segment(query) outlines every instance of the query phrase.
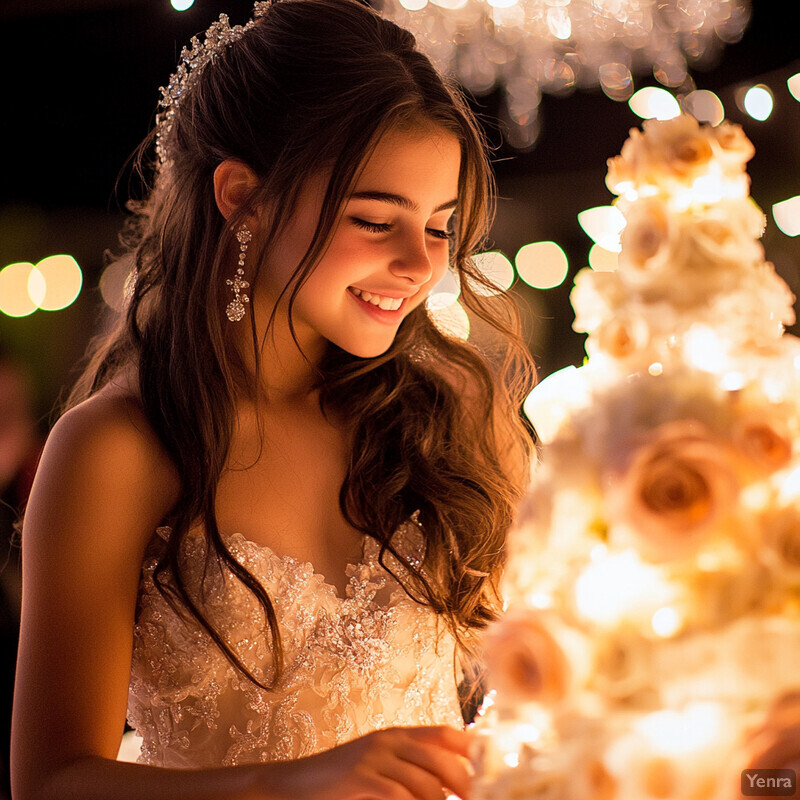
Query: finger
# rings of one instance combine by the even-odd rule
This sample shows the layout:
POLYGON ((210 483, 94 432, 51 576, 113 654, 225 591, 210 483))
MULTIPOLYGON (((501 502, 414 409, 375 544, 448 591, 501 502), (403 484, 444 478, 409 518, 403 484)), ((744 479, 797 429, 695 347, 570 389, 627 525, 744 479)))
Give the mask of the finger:
POLYGON ((459 730, 449 726, 428 726, 424 727, 415 727, 404 729, 414 740, 435 745, 454 752, 469 759, 471 743, 473 738, 471 733, 464 730, 459 730))
POLYGON ((469 761, 463 756, 436 744, 418 741, 411 737, 405 746, 398 751, 398 757, 409 765, 423 770, 433 776, 438 785, 441 798, 441 788, 446 787, 464 800, 468 800, 471 794, 471 772, 469 761))
POLYGON ((428 770, 419 766, 415 763, 398 758, 385 765, 382 775, 397 783, 409 791, 415 800, 443 800, 444 794, 444 786, 440 777, 428 770))

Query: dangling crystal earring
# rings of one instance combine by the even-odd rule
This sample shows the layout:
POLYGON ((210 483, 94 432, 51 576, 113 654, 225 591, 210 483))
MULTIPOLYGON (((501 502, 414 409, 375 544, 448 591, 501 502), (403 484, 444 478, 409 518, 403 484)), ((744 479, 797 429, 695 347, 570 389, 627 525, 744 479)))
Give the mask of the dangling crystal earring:
POLYGON ((236 237, 240 245, 240 249, 237 269, 234 279, 226 279, 226 284, 231 287, 234 297, 226 309, 226 314, 230 322, 237 322, 242 320, 245 314, 244 304, 249 302, 249 296, 241 291, 250 287, 250 283, 243 279, 245 261, 248 244, 252 238, 252 233, 244 223, 237 232, 236 237))

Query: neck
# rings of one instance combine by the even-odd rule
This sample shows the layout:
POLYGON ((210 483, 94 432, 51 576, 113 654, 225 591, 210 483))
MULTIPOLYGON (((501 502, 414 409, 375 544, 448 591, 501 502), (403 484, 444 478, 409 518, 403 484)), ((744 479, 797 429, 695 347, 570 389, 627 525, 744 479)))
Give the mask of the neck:
MULTIPOLYGON (((313 393, 317 378, 316 368, 321 361, 328 343, 319 335, 296 328, 296 342, 289 328, 288 319, 278 314, 268 330, 265 321, 256 317, 256 334, 260 349, 259 382, 263 398, 271 403, 298 402, 307 398, 313 393)), ((240 346, 245 363, 251 374, 255 373, 256 366, 249 324, 242 327, 240 346)))

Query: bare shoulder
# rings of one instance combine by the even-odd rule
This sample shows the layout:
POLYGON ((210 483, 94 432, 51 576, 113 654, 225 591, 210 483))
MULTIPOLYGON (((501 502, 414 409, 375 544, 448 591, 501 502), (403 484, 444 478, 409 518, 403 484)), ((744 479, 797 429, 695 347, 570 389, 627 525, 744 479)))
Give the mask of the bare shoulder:
POLYGON ((172 488, 177 489, 177 472, 163 445, 148 420, 138 397, 123 387, 109 385, 95 395, 64 414, 52 430, 50 438, 57 449, 68 448, 74 459, 88 459, 85 465, 113 469, 126 478, 137 477, 144 480, 149 475, 154 485, 167 492, 172 488))
POLYGON ((136 527, 145 536, 168 512, 178 499, 179 483, 177 471, 147 419, 137 395, 126 384, 107 385, 95 395, 66 412, 54 426, 48 438, 36 476, 27 516, 58 506, 65 512, 74 511, 74 518, 106 516, 105 509, 113 509, 118 520, 124 521, 127 515, 136 519, 136 527))

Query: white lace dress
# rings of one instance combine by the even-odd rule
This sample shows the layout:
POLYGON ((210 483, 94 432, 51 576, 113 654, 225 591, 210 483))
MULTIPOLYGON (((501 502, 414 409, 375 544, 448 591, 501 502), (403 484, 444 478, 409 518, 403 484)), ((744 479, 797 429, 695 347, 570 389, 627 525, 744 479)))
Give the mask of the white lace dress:
MULTIPOLYGON (((450 724, 463 725, 456 691, 455 641, 435 612, 412 601, 377 561, 378 543, 366 537, 362 562, 347 567, 349 582, 344 599, 308 564, 277 554, 236 534, 228 540, 233 556, 262 581, 274 604, 283 640, 285 671, 275 691, 266 691, 241 676, 197 621, 175 612, 152 583, 155 558, 148 557, 143 564, 128 703, 128 721, 142 739, 141 763, 170 767, 195 768, 292 759, 316 753, 375 730, 394 725, 450 724)), ((272 670, 270 639, 264 632, 264 614, 255 599, 238 581, 212 568, 204 579, 206 611, 228 642, 257 678, 269 680, 272 670)), ((185 555, 197 568, 190 572, 190 592, 200 592, 204 543, 192 539, 185 555)), ((404 556, 419 547, 419 531, 410 522, 396 536, 404 556)), ((169 529, 161 528, 159 534, 169 536, 169 529)))

